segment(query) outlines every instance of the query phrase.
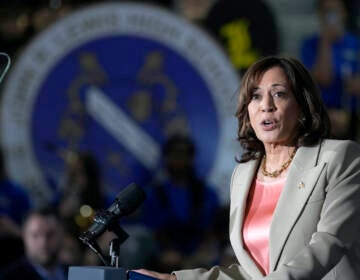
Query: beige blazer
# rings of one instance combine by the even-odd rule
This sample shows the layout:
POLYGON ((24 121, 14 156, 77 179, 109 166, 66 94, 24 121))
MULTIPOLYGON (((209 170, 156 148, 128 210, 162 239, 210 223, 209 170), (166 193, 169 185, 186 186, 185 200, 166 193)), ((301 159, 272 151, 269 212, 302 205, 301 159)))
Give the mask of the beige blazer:
POLYGON ((230 240, 239 263, 227 268, 214 267, 209 270, 201 269, 186 270, 175 272, 177 279, 224 279, 324 279, 328 280, 339 279, 345 280, 360 279, 360 260, 359 256, 360 248, 360 146, 353 141, 325 140, 321 144, 311 147, 303 147, 299 148, 289 169, 285 185, 275 210, 270 229, 269 243, 270 261, 270 274, 264 278, 248 253, 244 248, 241 234, 247 197, 251 185, 258 168, 259 161, 251 161, 237 165, 233 173, 231 183, 230 228, 230 240))

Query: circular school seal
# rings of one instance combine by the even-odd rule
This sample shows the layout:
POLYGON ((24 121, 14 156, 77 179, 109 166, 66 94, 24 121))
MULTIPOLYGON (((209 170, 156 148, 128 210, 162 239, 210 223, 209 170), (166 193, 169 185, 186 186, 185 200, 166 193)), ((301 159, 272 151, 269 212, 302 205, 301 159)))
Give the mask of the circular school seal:
POLYGON ((236 91, 240 83, 236 72, 218 45, 201 29, 168 11, 151 5, 127 3, 107 3, 92 6, 76 11, 54 24, 34 38, 21 54, 9 75, 4 86, 1 123, 2 139, 8 169, 11 177, 33 191, 39 202, 50 198, 53 191, 50 182, 58 182, 64 172, 64 163, 58 151, 84 150, 89 151, 95 156, 100 164, 104 183, 115 193, 132 181, 141 185, 148 183, 161 164, 161 147, 168 136, 178 132, 188 134, 194 141, 197 148, 196 167, 201 176, 207 178, 208 183, 220 189, 222 198, 227 200, 228 192, 227 185, 234 165, 236 129, 235 117, 236 91))

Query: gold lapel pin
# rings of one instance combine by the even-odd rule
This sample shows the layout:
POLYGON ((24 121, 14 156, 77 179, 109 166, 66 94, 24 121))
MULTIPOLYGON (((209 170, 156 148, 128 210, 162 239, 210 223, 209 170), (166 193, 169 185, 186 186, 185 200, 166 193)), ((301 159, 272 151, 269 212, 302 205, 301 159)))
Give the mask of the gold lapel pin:
POLYGON ((298 189, 302 189, 305 188, 305 184, 301 181, 298 185, 298 189))

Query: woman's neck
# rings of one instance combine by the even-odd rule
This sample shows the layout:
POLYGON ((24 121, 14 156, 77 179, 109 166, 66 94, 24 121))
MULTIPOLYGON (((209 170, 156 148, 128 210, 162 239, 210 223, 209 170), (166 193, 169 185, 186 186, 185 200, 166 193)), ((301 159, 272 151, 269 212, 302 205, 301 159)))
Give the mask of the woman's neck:
POLYGON ((296 150, 296 146, 286 146, 276 145, 270 144, 272 145, 265 145, 265 154, 260 165, 260 166, 257 178, 263 181, 272 181, 282 177, 286 176, 288 168, 295 154, 296 150))
POLYGON ((296 150, 296 146, 294 145, 284 145, 268 144, 266 145, 265 146, 265 154, 267 162, 268 163, 270 164, 270 168, 272 166, 277 167, 281 166, 282 162, 286 161, 292 153, 296 150))

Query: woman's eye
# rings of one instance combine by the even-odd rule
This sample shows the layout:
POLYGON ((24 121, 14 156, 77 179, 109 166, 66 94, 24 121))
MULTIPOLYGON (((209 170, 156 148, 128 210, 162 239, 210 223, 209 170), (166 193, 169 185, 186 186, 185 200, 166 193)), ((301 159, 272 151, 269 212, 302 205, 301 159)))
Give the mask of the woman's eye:
POLYGON ((285 96, 285 92, 276 92, 272 95, 275 97, 284 97, 285 96))
POLYGON ((251 97, 251 100, 256 100, 260 98, 260 95, 256 93, 253 93, 251 97))

